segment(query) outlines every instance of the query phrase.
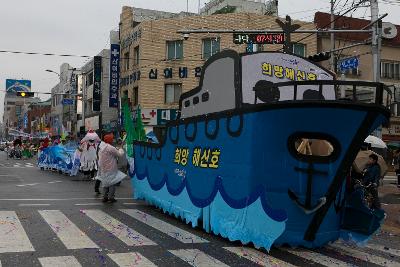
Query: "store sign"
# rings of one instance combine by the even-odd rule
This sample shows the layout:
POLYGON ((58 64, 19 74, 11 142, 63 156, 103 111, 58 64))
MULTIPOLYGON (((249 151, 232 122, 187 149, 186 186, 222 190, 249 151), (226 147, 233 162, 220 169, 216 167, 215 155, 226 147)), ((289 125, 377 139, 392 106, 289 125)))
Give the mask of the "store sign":
POLYGON ((266 33, 262 34, 233 34, 233 43, 236 44, 284 44, 285 38, 285 37, 284 33, 266 33))
POLYGON ((118 44, 111 44, 110 68, 110 84, 109 103, 109 107, 116 108, 118 108, 119 102, 119 84, 120 62, 120 45, 118 44))
POLYGON ((102 62, 102 57, 100 56, 95 56, 94 59, 94 75, 93 94, 93 99, 92 110, 95 111, 100 111, 101 107, 101 90, 102 62))
POLYGON ((62 102, 62 103, 64 106, 69 105, 73 105, 74 104, 74 100, 72 99, 64 98, 62 102))
POLYGON ((29 80, 20 80, 10 79, 6 79, 6 92, 9 93, 13 93, 22 91, 27 92, 31 91, 31 81, 29 80))
POLYGON ((352 57, 340 61, 339 67, 342 72, 346 70, 355 69, 357 69, 359 65, 359 61, 358 57, 352 57))
POLYGON ((121 49, 124 49, 128 47, 133 43, 134 43, 140 39, 142 34, 142 30, 143 29, 139 28, 138 29, 134 31, 129 35, 126 38, 122 39, 121 44, 121 49))
POLYGON ((70 93, 75 94, 76 94, 78 90, 78 84, 77 79, 78 81, 78 75, 76 74, 72 74, 71 76, 70 83, 72 88, 72 92, 70 93))

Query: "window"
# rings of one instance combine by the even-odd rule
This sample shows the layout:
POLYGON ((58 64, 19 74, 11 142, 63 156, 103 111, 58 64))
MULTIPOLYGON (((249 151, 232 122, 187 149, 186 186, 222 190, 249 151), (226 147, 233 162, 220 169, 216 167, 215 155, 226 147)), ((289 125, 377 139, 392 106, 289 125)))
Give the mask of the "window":
POLYGON ((138 46, 134 48, 134 65, 138 65, 139 63, 140 57, 140 53, 139 46, 138 46))
POLYGON ((86 85, 87 87, 93 84, 94 76, 93 72, 90 72, 87 76, 86 85))
POLYGON ((179 100, 180 96, 182 92, 182 84, 166 84, 165 87, 165 103, 168 104, 177 103, 179 100))
POLYGON ((136 88, 133 88, 132 103, 133 106, 137 106, 139 101, 138 100, 138 87, 134 87, 136 88))
POLYGON ((383 78, 390 79, 394 79, 399 80, 400 78, 400 62, 381 62, 381 77, 383 78))
POLYGON ((167 41, 167 59, 170 60, 182 59, 183 57, 183 41, 179 40, 180 41, 167 41))
POLYGON ((305 44, 298 43, 294 43, 293 46, 293 53, 296 55, 304 57, 306 56, 306 48, 305 44))
POLYGON ((206 60, 212 56, 220 51, 220 39, 218 38, 209 38, 207 39, 203 39, 202 50, 203 48, 202 54, 202 58, 206 60))
POLYGON ((128 52, 127 51, 124 55, 124 63, 125 61, 124 68, 125 70, 129 70, 130 60, 129 61, 130 57, 130 53, 128 52))

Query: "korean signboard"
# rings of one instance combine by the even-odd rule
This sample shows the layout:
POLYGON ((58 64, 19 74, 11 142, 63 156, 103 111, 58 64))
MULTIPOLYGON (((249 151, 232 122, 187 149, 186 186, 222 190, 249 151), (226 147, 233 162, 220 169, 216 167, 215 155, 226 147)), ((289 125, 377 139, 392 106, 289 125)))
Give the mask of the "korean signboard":
POLYGON ((111 48, 110 67, 110 84, 109 103, 109 107, 116 108, 118 107, 119 91, 119 87, 120 59, 120 45, 118 44, 111 44, 111 48))
POLYGON ((344 59, 340 61, 339 66, 339 67, 342 72, 346 72, 344 71, 352 69, 357 69, 359 65, 359 61, 358 57, 352 57, 350 58, 344 59))
POLYGON ((98 56, 94 56, 94 75, 93 94, 93 103, 92 110, 95 111, 100 111, 101 107, 101 93, 102 63, 102 57, 98 56))

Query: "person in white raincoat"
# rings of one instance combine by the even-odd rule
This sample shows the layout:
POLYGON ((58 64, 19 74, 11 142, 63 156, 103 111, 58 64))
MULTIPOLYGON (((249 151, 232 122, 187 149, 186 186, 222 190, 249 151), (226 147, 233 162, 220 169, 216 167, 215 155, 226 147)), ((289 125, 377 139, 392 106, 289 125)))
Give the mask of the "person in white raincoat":
POLYGON ((98 155, 99 155, 99 160, 98 162, 99 166, 98 173, 96 179, 102 182, 103 190, 103 202, 116 202, 115 198, 116 184, 123 180, 127 176, 123 172, 119 171, 117 162, 118 158, 124 155, 124 149, 118 149, 111 145, 113 141, 114 137, 112 133, 104 136, 104 141, 100 143, 98 155))
POLYGON ((91 129, 81 141, 81 144, 79 149, 81 152, 80 162, 81 162, 80 168, 84 173, 86 177, 90 176, 90 178, 94 179, 96 170, 98 169, 97 162, 97 147, 99 142, 101 141, 97 134, 93 131, 91 129))

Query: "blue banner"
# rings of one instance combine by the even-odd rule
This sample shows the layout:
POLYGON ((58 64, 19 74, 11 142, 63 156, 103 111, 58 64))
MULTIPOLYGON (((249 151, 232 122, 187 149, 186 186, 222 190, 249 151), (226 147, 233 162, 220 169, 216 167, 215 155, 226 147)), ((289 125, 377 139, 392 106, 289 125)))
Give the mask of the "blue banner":
POLYGON ((13 93, 22 91, 27 92, 31 91, 31 81, 29 80, 21 80, 7 79, 6 82, 6 89, 7 93, 13 93))
POLYGON ((341 61, 339 66, 341 71, 344 71, 350 69, 357 69, 359 65, 359 61, 358 57, 353 57, 345 59, 341 61))
POLYGON ((109 103, 109 107, 118 108, 119 102, 119 94, 120 64, 120 45, 118 44, 111 44, 110 68, 110 84, 109 103))

